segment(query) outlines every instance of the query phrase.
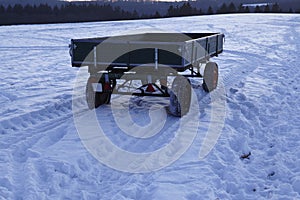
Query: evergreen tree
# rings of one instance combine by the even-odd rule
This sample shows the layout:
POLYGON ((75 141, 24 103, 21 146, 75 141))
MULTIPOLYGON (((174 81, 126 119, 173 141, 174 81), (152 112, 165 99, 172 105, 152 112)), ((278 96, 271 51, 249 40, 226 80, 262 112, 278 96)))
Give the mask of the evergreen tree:
POLYGON ((260 6, 257 5, 255 8, 255 12, 254 10, 255 13, 260 13, 261 11, 260 6))
POLYGON ((270 8, 268 4, 267 4, 264 9, 265 14, 266 13, 269 13, 270 12, 270 8))
POLYGON ((228 9, 226 3, 223 3, 221 7, 220 6, 220 10, 219 8, 217 12, 219 14, 223 14, 228 13, 228 9))
POLYGON ((145 19, 150 18, 148 15, 144 14, 142 14, 141 17, 141 19, 145 19))
POLYGON ((236 8, 233 2, 232 1, 228 7, 228 13, 235 13, 236 12, 236 8))
POLYGON ((11 12, 12 14, 12 10, 13 10, 11 6, 12 5, 8 5, 7 10, 6 8, 6 13, 10 14, 11 12))
POLYGON ((191 15, 201 15, 202 13, 201 9, 198 10, 196 7, 193 7, 191 13, 192 11, 191 15))
POLYGON ((238 8, 238 12, 240 13, 244 13, 245 12, 245 8, 244 8, 243 4, 240 4, 238 8))
POLYGON ((201 8, 200 10, 199 8, 198 12, 196 8, 194 8, 195 10, 195 14, 203 15, 204 13, 201 8))
POLYGON ((157 10, 153 16, 153 18, 161 18, 161 16, 159 12, 157 10))
POLYGON ((272 10, 270 10, 274 13, 277 13, 281 11, 279 6, 278 3, 275 3, 274 5, 273 3, 272 10))
POLYGON ((171 17, 174 16, 175 16, 175 10, 173 6, 174 5, 170 5, 170 6, 167 12, 167 16, 171 17))
POLYGON ((0 15, 3 14, 5 14, 5 8, 2 4, 0 7, 0 15))
POLYGON ((48 15, 52 13, 52 8, 47 4, 40 4, 37 8, 37 9, 39 12, 40 13, 44 15, 48 15))
POLYGON ((58 15, 59 13, 59 9, 57 5, 56 4, 53 8, 53 13, 54 15, 58 15))
POLYGON ((181 6, 181 7, 179 11, 179 15, 182 16, 187 16, 193 14, 192 11, 193 10, 189 2, 185 3, 181 6))
POLYGON ((33 13, 33 6, 29 4, 28 4, 26 5, 25 5, 24 9, 24 13, 27 15, 29 15, 33 13))
POLYGON ((211 6, 209 6, 207 12, 208 15, 214 14, 214 12, 211 6))
POLYGON ((18 15, 22 15, 23 13, 23 6, 20 4, 15 4, 13 8, 12 9, 12 13, 14 13, 18 15))
POLYGON ((135 10, 134 9, 132 16, 132 17, 136 19, 139 18, 139 15, 137 11, 135 10))
POLYGON ((245 9, 244 13, 245 12, 246 13, 250 13, 250 10, 248 6, 246 6, 245 9))

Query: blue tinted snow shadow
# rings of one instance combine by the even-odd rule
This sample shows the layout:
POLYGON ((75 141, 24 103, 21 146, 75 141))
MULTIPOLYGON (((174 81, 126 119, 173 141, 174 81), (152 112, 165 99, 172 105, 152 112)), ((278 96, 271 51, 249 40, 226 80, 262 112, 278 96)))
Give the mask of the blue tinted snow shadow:
MULTIPOLYGON (((166 118, 166 122, 162 128, 158 133, 151 137, 147 138, 138 138, 128 135, 124 131, 120 129, 115 121, 113 113, 110 105, 101 107, 101 112, 97 111, 97 116, 99 124, 103 130, 105 134, 115 145, 124 150, 131 152, 139 153, 148 152, 152 152, 161 148, 170 143, 170 142, 175 136, 176 132, 179 127, 180 123, 178 123, 180 118, 169 115, 168 114, 166 118), (172 131, 169 130, 171 126, 172 131)), ((167 106, 166 101, 157 101, 157 97, 155 101, 144 100, 146 99, 142 97, 132 97, 128 103, 130 117, 132 118, 132 121, 138 125, 143 127, 147 125, 151 122, 149 115, 149 108, 155 104, 159 104, 162 106, 167 106)))

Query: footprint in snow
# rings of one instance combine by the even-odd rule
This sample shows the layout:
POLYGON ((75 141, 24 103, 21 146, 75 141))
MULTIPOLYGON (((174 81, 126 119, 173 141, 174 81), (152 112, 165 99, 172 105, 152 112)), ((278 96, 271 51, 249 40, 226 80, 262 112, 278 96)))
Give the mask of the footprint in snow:
POLYGON ((245 84, 246 83, 240 82, 237 84, 238 89, 239 88, 243 88, 245 84))
POLYGON ((234 94, 238 92, 238 90, 233 88, 229 88, 231 89, 229 90, 231 94, 234 94))

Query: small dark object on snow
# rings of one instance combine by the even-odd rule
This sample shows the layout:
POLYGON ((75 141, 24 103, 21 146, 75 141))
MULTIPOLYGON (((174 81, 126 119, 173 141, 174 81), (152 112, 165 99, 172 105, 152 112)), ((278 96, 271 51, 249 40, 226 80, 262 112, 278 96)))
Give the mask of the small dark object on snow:
POLYGON ((240 159, 244 160, 245 159, 250 159, 251 152, 247 153, 249 154, 244 154, 240 156, 240 159))
POLYGON ((273 170, 272 172, 268 174, 268 178, 269 178, 275 175, 275 172, 273 170))

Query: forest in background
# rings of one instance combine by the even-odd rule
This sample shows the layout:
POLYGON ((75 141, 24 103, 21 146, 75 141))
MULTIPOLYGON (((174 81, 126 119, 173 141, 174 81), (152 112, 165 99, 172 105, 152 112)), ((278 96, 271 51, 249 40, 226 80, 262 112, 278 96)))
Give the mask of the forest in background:
MULTIPOLYGON (((109 3, 71 3, 56 5, 58 4, 51 5, 44 3, 37 5, 25 4, 27 5, 18 4, 10 5, 0 5, 0 25, 29 24, 52 23, 86 22, 95 21, 123 20, 157 18, 168 17, 186 16, 203 15, 222 14, 233 13, 278 13, 300 13, 300 9, 296 8, 282 9, 279 3, 255 5, 257 6, 247 6, 244 4, 237 5, 232 2, 228 4, 224 3, 217 7, 213 6, 209 6, 205 9, 198 8, 197 6, 193 5, 193 2, 179 2, 172 4, 166 4, 168 5, 167 9, 163 12, 161 10, 157 10, 151 14, 142 12, 142 6, 147 7, 147 3, 139 3, 139 7, 132 10, 124 9, 119 6, 114 6, 109 3)), ((160 3, 156 3, 157 8, 159 8, 160 3)))

